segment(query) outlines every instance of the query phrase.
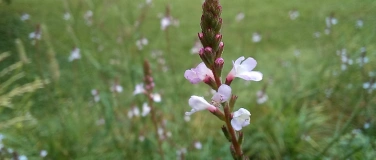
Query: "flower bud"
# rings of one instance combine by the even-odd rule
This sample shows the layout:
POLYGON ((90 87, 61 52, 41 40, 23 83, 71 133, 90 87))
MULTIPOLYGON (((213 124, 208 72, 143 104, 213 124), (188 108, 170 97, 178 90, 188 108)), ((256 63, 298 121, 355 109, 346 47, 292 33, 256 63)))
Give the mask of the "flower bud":
POLYGON ((199 51, 199 55, 201 59, 205 64, 208 68, 209 67, 211 66, 208 59, 207 58, 205 54, 205 49, 203 48, 202 47, 199 51))
POLYGON ((218 51, 216 53, 216 58, 222 57, 220 56, 222 55, 224 48, 224 43, 221 41, 219 44, 218 51))
POLYGON ((220 57, 216 59, 214 65, 214 70, 215 74, 219 77, 221 77, 221 75, 224 63, 224 59, 221 57, 220 57))
POLYGON ((211 68, 212 64, 213 66, 215 56, 213 52, 213 49, 210 47, 205 47, 204 51, 205 53, 205 57, 208 61, 210 67, 208 68, 211 68))
POLYGON ((200 40, 204 38, 204 34, 202 33, 198 33, 198 37, 200 40))

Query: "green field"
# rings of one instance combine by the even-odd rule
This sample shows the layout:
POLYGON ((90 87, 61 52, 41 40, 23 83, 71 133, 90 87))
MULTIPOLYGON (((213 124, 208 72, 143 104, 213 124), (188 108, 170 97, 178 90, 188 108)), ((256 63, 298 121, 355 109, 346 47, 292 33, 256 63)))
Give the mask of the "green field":
MULTIPOLYGON (((191 50, 197 40, 197 33, 201 32, 200 23, 202 0, 154 0, 148 5, 146 1, 126 0, 10 0, 0 0, 0 159, 78 159, 82 160, 103 159, 183 159, 224 160, 231 159, 228 142, 221 130, 222 122, 208 111, 197 112, 187 121, 184 113, 191 110, 188 101, 191 95, 204 96, 208 101, 212 96, 211 89, 203 83, 193 85, 183 76, 186 70, 196 67, 201 61, 197 52, 192 54, 191 50), (144 94, 133 95, 137 84, 144 83, 143 60, 149 61, 155 85, 154 92, 161 94, 161 102, 154 103, 155 115, 129 117, 135 106, 142 112, 142 106, 148 99, 144 94), (163 30, 161 28, 161 20, 167 13, 174 19, 176 23, 163 30), (80 59, 72 60, 71 53, 77 48, 80 52, 80 59), (40 39, 30 38, 32 32, 41 33, 40 39), (111 89, 117 85, 122 86, 122 92, 115 92, 111 89), (138 45, 143 38, 145 45, 140 49, 138 45), (94 89, 99 92, 92 95, 94 89)), ((376 17, 376 0, 317 0, 311 1, 293 0, 287 1, 257 0, 221 0, 223 24, 221 32, 225 46, 223 56, 225 63, 222 75, 226 76, 232 67, 232 62, 241 56, 252 57, 258 62, 255 70, 263 73, 263 80, 259 82, 248 82, 238 78, 231 85, 233 94, 239 96, 235 108, 247 108, 252 113, 250 125, 243 128, 244 135, 243 152, 251 159, 374 159, 376 155, 376 17), (257 91, 263 91, 269 98, 263 103, 258 103, 257 91), (260 34, 260 42, 253 42, 254 34, 260 34), (245 17, 240 20, 235 19, 242 13, 245 17)))

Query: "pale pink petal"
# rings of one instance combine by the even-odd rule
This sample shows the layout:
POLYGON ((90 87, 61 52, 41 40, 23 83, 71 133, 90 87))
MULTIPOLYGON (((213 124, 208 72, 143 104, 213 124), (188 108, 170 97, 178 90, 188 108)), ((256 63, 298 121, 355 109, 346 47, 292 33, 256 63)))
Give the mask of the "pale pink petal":
POLYGON ((197 72, 200 79, 203 80, 207 77, 206 76, 212 77, 212 78, 214 77, 212 71, 208 68, 206 67, 205 63, 201 62, 195 69, 196 73, 197 72))
POLYGON ((196 72, 195 72, 191 70, 186 70, 184 76, 187 80, 189 80, 192 84, 196 84, 202 81, 201 80, 197 75, 196 72))

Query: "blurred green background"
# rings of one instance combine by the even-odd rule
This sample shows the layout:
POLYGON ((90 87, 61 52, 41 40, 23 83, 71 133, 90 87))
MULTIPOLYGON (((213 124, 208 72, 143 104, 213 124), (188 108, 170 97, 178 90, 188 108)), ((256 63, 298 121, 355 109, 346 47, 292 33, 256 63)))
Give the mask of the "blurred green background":
MULTIPOLYGON (((155 92, 161 95, 162 101, 155 105, 162 138, 162 149, 166 159, 231 159, 229 145, 220 129, 222 123, 208 112, 200 112, 191 116, 189 122, 183 113, 190 110, 187 101, 192 94, 211 99, 210 89, 204 84, 191 85, 184 77, 184 71, 196 66, 200 61, 199 55, 190 53, 199 33, 202 0, 155 0, 151 1, 117 0, 2 0, 0 7, 0 159, 161 159, 154 127, 150 115, 129 117, 136 105, 140 111, 147 97, 133 94, 136 85, 143 82, 143 62, 145 58, 150 62, 155 84, 155 92), (173 25, 161 30, 161 19, 167 16, 174 18, 173 25), (80 50, 80 59, 68 60, 75 48, 80 50), (122 86, 123 91, 119 93, 110 91, 114 85, 122 86), (40 39, 30 38, 31 33, 41 34, 40 39), (138 45, 143 40, 144 45, 141 50, 138 45), (92 95, 93 88, 98 92, 92 95)), ((222 31, 225 48, 223 56, 225 60, 224 76, 231 70, 231 61, 243 56, 256 58, 258 64, 256 69, 265 75, 261 82, 246 82, 238 78, 232 83, 233 93, 239 96, 236 108, 247 108, 251 113, 251 124, 243 129, 245 133, 244 153, 252 159, 374 159, 376 155, 375 94, 376 58, 376 0, 326 0, 304 1, 241 0, 231 1, 222 0, 223 11, 222 16, 224 22, 222 31), (257 103, 257 91, 269 97, 264 103, 257 103), (260 41, 254 40, 261 37, 260 41)))

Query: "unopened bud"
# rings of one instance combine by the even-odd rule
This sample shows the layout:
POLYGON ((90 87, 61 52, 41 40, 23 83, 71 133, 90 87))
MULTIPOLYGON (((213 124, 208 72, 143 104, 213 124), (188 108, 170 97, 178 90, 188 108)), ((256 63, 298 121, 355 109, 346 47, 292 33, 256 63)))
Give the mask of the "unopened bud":
POLYGON ((215 74, 219 77, 221 77, 221 75, 224 63, 224 59, 221 57, 220 57, 216 59, 214 65, 214 70, 215 74))
POLYGON ((223 66, 224 62, 224 59, 220 57, 221 58, 217 58, 215 62, 215 64, 219 66, 223 66))
POLYGON ((205 51, 208 55, 209 52, 211 55, 212 51, 212 48, 210 47, 205 47, 205 51))
POLYGON ((216 16, 219 16, 222 11, 222 6, 218 6, 216 10, 216 11, 218 15, 216 16))
POLYGON ((204 34, 202 33, 198 33, 198 37, 200 40, 204 38, 204 34))
POLYGON ((208 63, 208 68, 212 68, 213 62, 214 64, 214 60, 215 54, 214 56, 213 51, 211 47, 205 47, 204 50, 204 56, 208 63))
POLYGON ((224 43, 221 41, 218 46, 218 51, 216 53, 216 58, 217 58, 221 57, 224 49, 224 43))
POLYGON ((202 47, 199 51, 199 55, 204 55, 205 51, 204 47, 203 49, 202 47))
POLYGON ((221 41, 222 39, 222 35, 221 34, 217 34, 215 37, 217 41, 221 41))
POLYGON ((202 61, 204 62, 207 67, 210 67, 210 64, 208 60, 205 55, 205 49, 203 48, 202 47, 199 51, 199 55, 202 61))

